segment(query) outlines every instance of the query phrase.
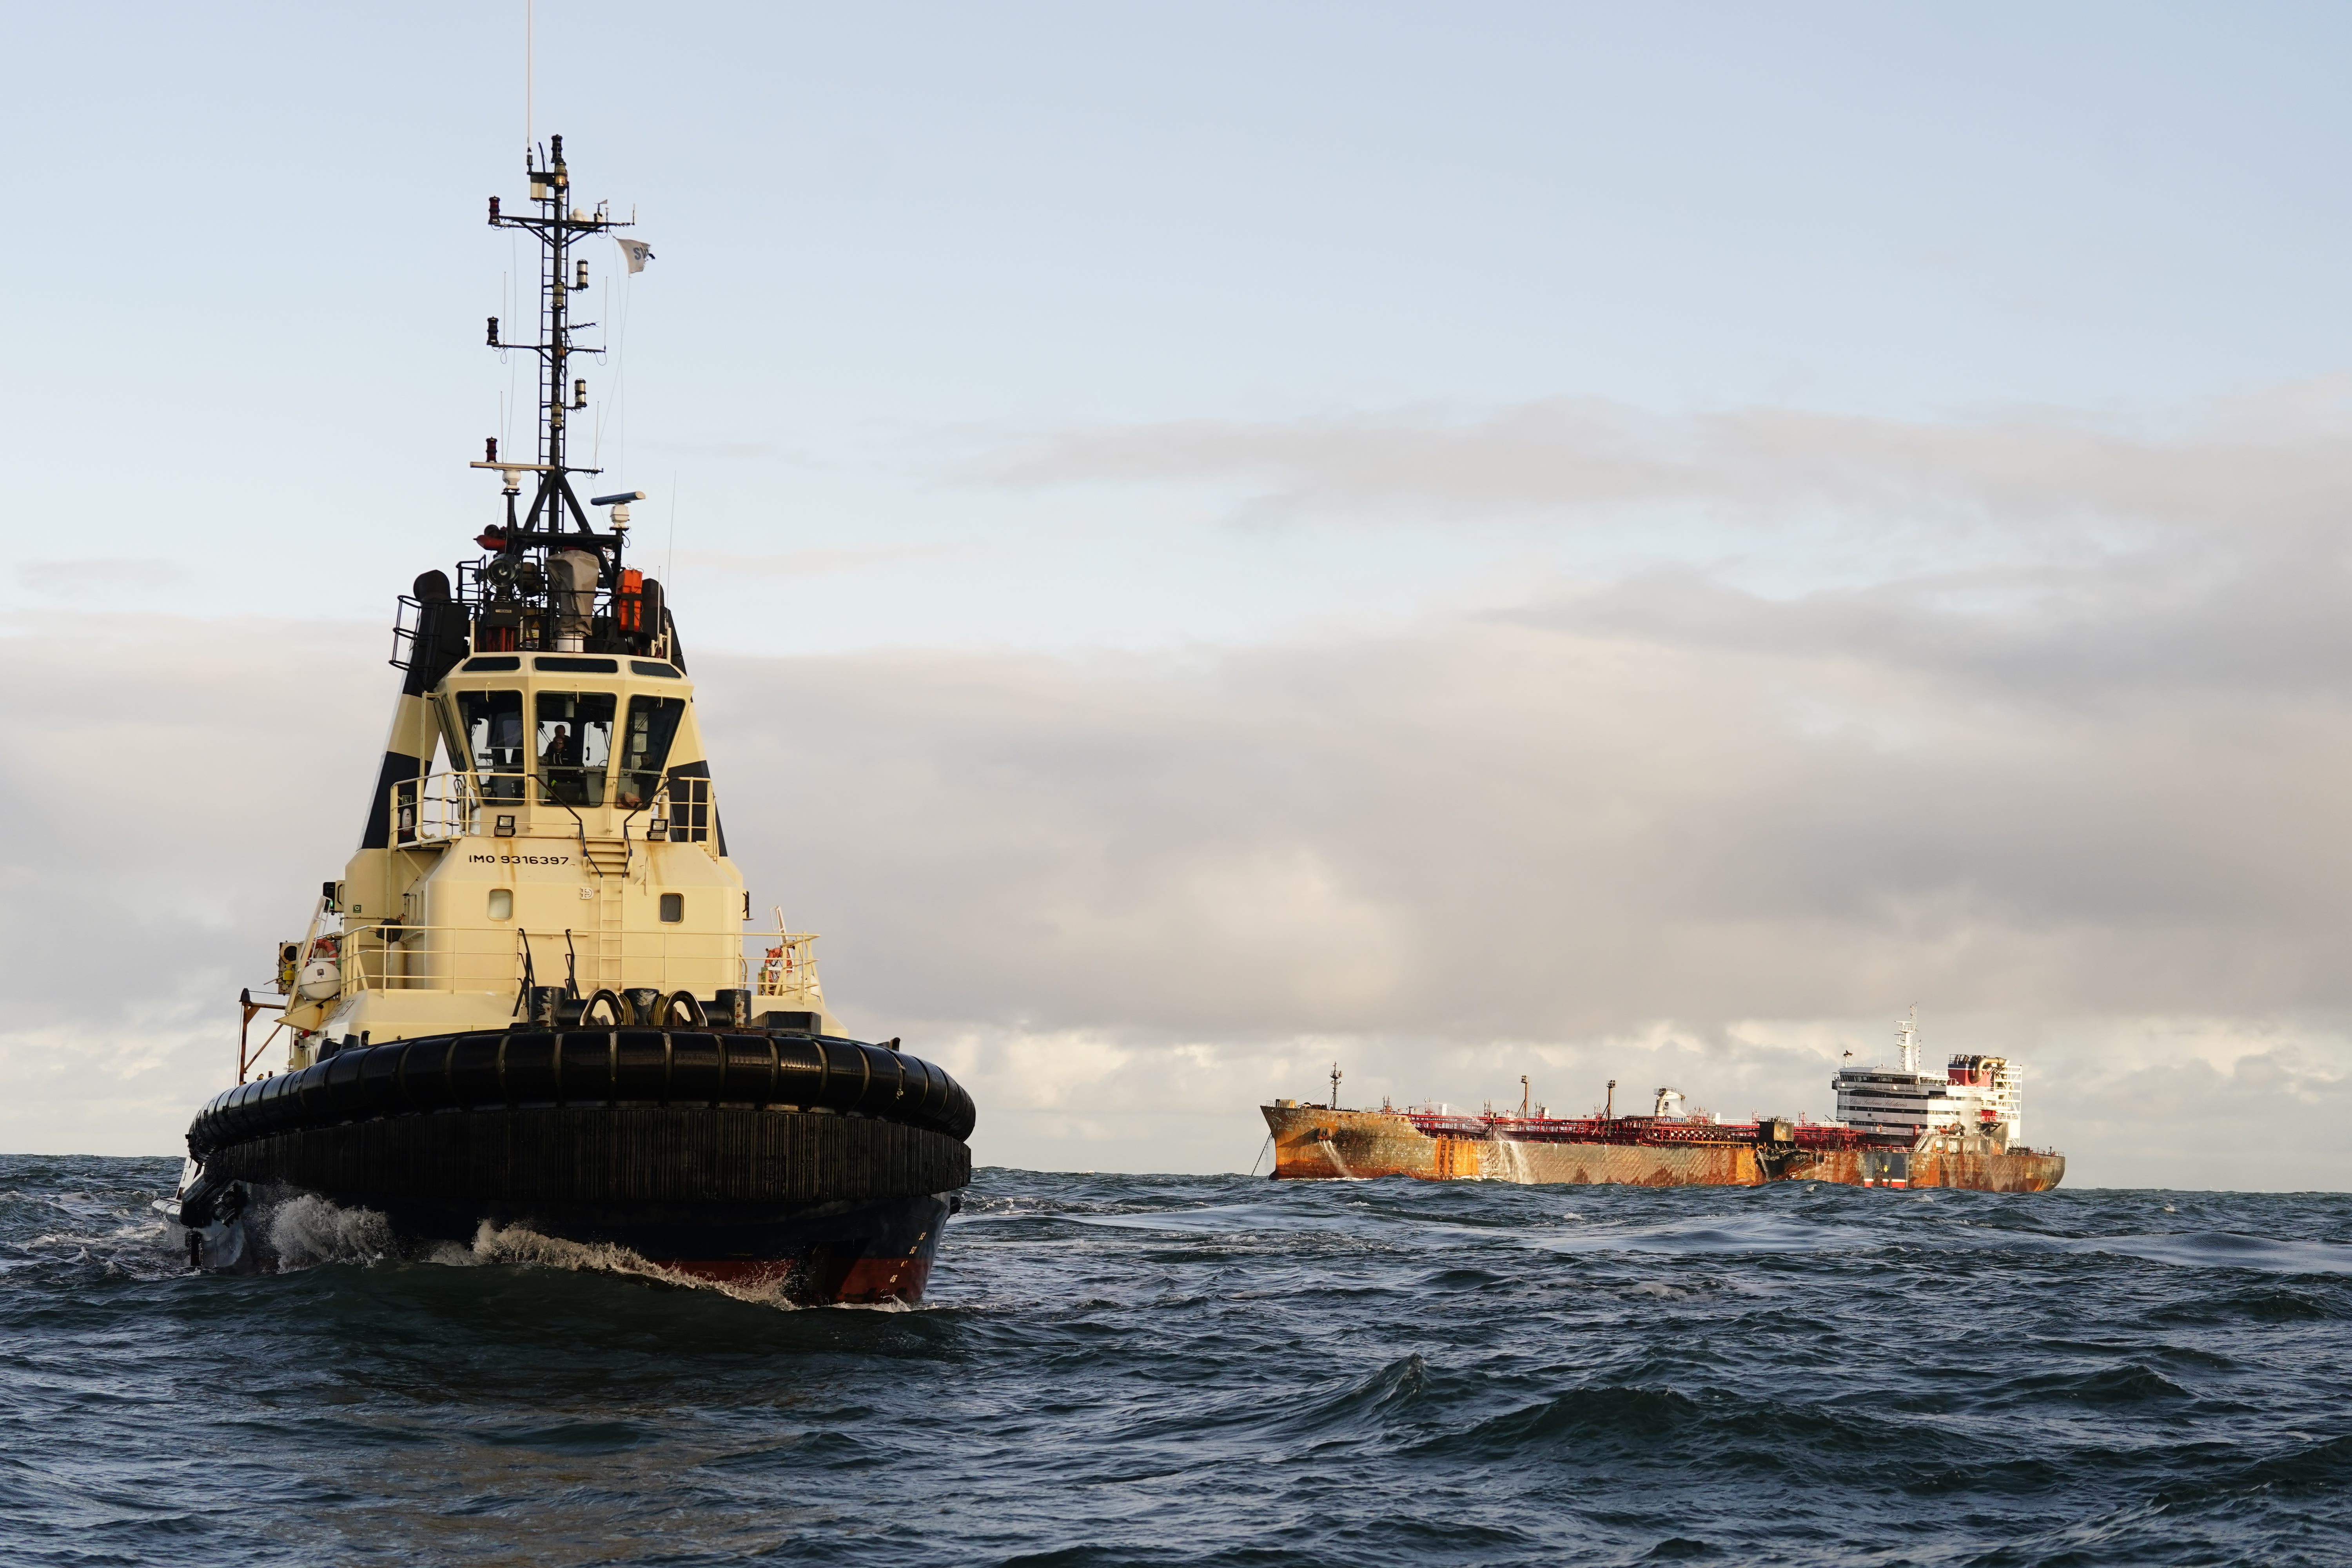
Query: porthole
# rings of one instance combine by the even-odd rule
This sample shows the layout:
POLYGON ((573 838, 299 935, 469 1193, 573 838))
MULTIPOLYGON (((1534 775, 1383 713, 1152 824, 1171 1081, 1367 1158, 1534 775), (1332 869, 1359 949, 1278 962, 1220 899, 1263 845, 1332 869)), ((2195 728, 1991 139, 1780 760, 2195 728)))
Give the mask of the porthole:
POLYGON ((488 914, 490 919, 500 921, 511 919, 513 912, 513 891, 509 888, 497 888, 489 890, 488 897, 488 914))
POLYGON ((662 893, 659 901, 659 918, 663 922, 678 923, 683 921, 683 895, 679 893, 662 893))

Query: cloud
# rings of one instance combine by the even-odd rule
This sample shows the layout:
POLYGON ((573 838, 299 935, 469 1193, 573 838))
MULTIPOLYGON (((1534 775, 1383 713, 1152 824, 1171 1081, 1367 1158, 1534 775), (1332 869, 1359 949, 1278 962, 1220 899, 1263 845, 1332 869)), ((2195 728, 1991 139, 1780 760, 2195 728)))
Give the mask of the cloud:
POLYGON ((1749 524, 1807 510, 1863 516, 1880 528, 1906 518, 1949 526, 1972 520, 2189 525, 2305 524, 2342 516, 2352 488, 2352 387, 2331 381, 2214 405, 2162 419, 2134 422, 2053 408, 1999 409, 1952 420, 1906 420, 1771 406, 1665 416, 1597 399, 1549 399, 1478 412, 1427 407, 1269 421, 1197 419, 992 434, 962 470, 971 479, 1009 486, 1207 484, 1241 487, 1256 498, 1251 516, 1432 522, 1511 518, 1606 522, 1643 508, 1694 507, 1734 513, 1749 524))
MULTIPOLYGON (((1672 616, 1626 634, 1627 606, 1588 592, 1533 620, 1436 619, 1393 635, 1244 652, 1184 667, 946 657, 807 661, 787 681, 716 665, 714 687, 774 695, 721 716, 719 730, 755 798, 736 834, 748 851, 824 876, 844 928, 887 930, 928 953, 908 1004, 928 1016, 978 1016, 1050 1029, 1134 1014, 1181 1031, 1461 1029, 1538 1038, 1630 1029, 1653 1017, 1850 1016, 1933 993, 1947 1007, 2336 1006, 2350 1001, 2331 932, 2347 910, 2336 784, 2347 763, 2341 689, 2099 688, 2096 701, 2054 702, 2036 680, 1977 663, 1965 626, 1944 626, 1892 658, 1864 641, 1836 644, 1807 604, 1748 606, 1789 632, 1721 646, 1674 638, 1672 616), (804 840, 771 842, 761 822, 824 825, 804 840)), ((2113 634, 2164 640, 2172 629, 2158 616, 2113 634)))
POLYGON ((138 1153, 172 1151, 196 1103, 233 1080, 237 988, 268 980, 274 942, 299 935, 317 884, 338 872, 357 837, 391 705, 379 629, 289 622, 258 626, 190 618, 51 613, 18 618, 4 647, 10 668, 38 675, 9 683, 0 701, 10 745, 0 752, 0 798, 13 829, 0 856, 0 921, 15 984, 0 1037, 0 1147, 138 1153))
MULTIPOLYGON (((2326 612, 2341 570, 2210 578, 2146 595, 2131 580, 2144 563, 1990 606, 1945 601, 1933 584, 1891 584, 1874 605, 1842 591, 1772 601, 1670 574, 1615 586, 1560 585, 1507 616, 1435 617, 1389 634, 1234 652, 1185 664, 906 655, 796 663, 788 679, 755 660, 703 670, 727 759, 738 853, 791 909, 830 931, 835 994, 851 1015, 911 1038, 1085 1040, 1126 1055, 1088 1107, 1021 1116, 1024 1138, 1058 1147, 1107 1116, 1123 1132, 1086 1163, 1113 1163, 1155 1118, 1191 1115, 1169 1089, 1171 1052, 1201 1048, 1238 1086, 1273 1077, 1304 1093, 1335 1050, 1358 1085, 1417 1097, 1478 1098, 1516 1082, 1510 1064, 1567 1051, 1587 1087, 1667 1072, 1650 1064, 1671 1037, 1684 1088, 1738 1110, 1743 1088, 1785 1109, 1823 1110, 1830 1037, 1874 1053, 1881 1019, 1923 1000, 1950 1047, 2020 1050, 2039 1073, 2039 1134, 2090 1148, 2086 1179, 2335 1184, 2327 1120, 2352 993, 2338 956, 2350 889, 2339 783, 2350 765, 2342 660, 2326 612), (2167 1089, 2176 1067, 2239 1107, 2261 1100, 2233 1151, 2167 1089), (2275 1058, 2312 1092, 2264 1100, 2222 1092, 2275 1058), (2105 1051, 2126 1019, 2172 1020, 2122 1053, 2144 1072, 2117 1075, 2105 1051), (2191 1052, 2189 1035, 2263 1044, 2225 1066, 2191 1052), (1732 1071, 1738 1052, 1774 1052, 1779 1068, 1732 1071)), ((1018 1086, 1029 1068, 978 1047, 986 1083, 1018 1086)), ((1170 1121, 1158 1158, 1177 1163, 1181 1121, 1170 1121)))
MULTIPOLYGON (((1933 1047, 2008 1050, 2030 1066, 2030 1130, 2069 1149, 2080 1182, 2340 1186, 2352 1000, 2339 950, 2352 900, 2341 782, 2352 773, 2344 549, 2321 522, 2327 462, 2288 420, 2270 433, 2139 443, 2165 473, 2220 472, 2265 445, 2305 465, 2232 510, 2212 474, 2195 501, 2068 458, 2066 435, 1919 437, 1916 449, 1971 452, 1938 493, 1991 495, 1986 474, 2035 472, 2035 506, 2106 505, 2146 524, 2128 544, 1766 594, 1685 564, 1601 577, 1531 574, 1511 604, 1180 658, 922 652, 696 663, 729 832, 755 900, 820 931, 829 994, 851 1025, 939 1056, 974 1087, 987 1162, 1131 1168, 1245 1168, 1265 1096, 1314 1093, 1336 1057, 1354 1098, 1515 1099, 1520 1072, 1562 1107, 1672 1083, 1718 1110, 1828 1111, 1827 1075, 1845 1047, 1876 1055, 1897 1011, 1922 1003, 1933 1047)), ((8 938, 30 984, 0 1037, 12 1097, 0 1132, 20 1146, 169 1147, 188 1108, 222 1082, 235 994, 347 855, 391 691, 374 629, 58 616, 16 627, 16 665, 58 672, 8 691, 5 807, 26 824, 6 856, 8 938), (103 1065, 59 1068, 69 1041, 103 1065)))

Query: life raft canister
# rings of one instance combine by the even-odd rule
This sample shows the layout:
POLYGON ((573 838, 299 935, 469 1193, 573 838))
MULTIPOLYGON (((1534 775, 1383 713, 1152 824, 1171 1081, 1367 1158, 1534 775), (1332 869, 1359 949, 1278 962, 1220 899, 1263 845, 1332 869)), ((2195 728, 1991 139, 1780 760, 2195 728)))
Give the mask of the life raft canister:
POLYGON ((298 993, 305 1000, 318 1002, 331 1000, 340 994, 341 987, 340 966, 331 955, 316 955, 301 968, 298 982, 298 993))

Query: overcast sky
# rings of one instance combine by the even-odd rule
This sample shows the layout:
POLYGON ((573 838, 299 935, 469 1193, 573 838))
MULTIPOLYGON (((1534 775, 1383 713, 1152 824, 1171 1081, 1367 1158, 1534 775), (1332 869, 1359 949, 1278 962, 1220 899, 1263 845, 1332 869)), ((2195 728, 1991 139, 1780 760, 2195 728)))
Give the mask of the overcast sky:
MULTIPOLYGON (((974 1089, 984 1163, 1097 1169, 1248 1169, 1265 1096, 1317 1093, 1336 1059, 1349 1099, 1542 1100, 1567 1110, 1671 1083, 1717 1111, 1827 1114, 1841 1055, 1881 1056, 1914 1002, 1930 1050, 2005 1050, 2027 1063, 2026 1127, 2086 1184, 2346 1187, 2352 1037, 2347 931, 2352 450, 2346 12, 2337 7, 1718 5, 606 6, 541 0, 528 128, 563 133, 578 193, 635 212, 657 259, 632 280, 593 248, 592 416, 576 429, 612 488, 642 488, 638 560, 669 581, 705 701, 721 799, 755 901, 819 931, 829 996, 850 1026, 942 1059, 974 1089)), ((0 20, 11 73, 0 420, 13 572, 1 580, 12 1004, 0 1022, 0 1147, 164 1152, 231 1068, 234 1004, 352 848, 397 677, 383 665, 393 597, 497 514, 496 482, 464 468, 487 435, 527 442, 530 371, 481 346, 485 315, 525 315, 530 257, 482 221, 487 195, 522 196, 522 5, 16 8, 0 20)))

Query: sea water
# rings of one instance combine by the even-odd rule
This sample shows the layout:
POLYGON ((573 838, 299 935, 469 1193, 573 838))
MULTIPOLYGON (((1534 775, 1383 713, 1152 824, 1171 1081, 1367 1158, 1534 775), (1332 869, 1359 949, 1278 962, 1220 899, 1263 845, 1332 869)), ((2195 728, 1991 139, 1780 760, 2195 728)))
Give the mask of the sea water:
POLYGON ((373 1218, 317 1205, 287 1221, 307 1267, 272 1278, 194 1277, 167 1247, 148 1202, 173 1180, 175 1161, 7 1157, 0 1173, 0 1560, 9 1564, 491 1563, 1359 1564, 1717 1562, 2026 1564, 2352 1563, 2352 1196, 2074 1191, 2034 1196, 1812 1187, 1658 1190, 982 1172, 919 1310, 793 1309, 651 1279, 619 1258, 496 1238, 420 1263, 391 1260, 373 1218))

